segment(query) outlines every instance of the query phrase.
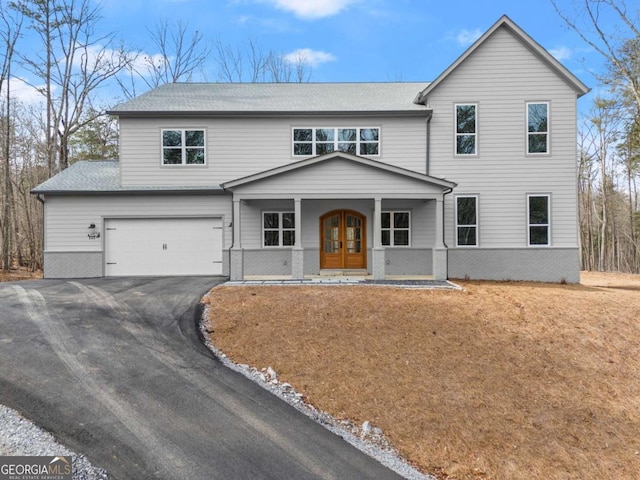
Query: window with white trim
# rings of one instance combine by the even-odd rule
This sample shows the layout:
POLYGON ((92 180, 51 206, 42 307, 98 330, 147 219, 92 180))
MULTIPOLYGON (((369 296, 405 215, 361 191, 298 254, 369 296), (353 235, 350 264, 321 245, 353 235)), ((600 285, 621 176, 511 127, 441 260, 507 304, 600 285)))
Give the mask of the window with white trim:
POLYGON ((293 246, 295 242, 295 216, 294 212, 263 212, 263 247, 274 247, 293 246))
POLYGON ((455 149, 456 155, 477 155, 477 104, 455 104, 456 123, 455 128, 455 149))
POLYGON ((410 246, 411 230, 411 220, 410 211, 383 211, 381 220, 381 240, 383 246, 410 246))
POLYGON ((205 164, 205 130, 201 129, 163 129, 161 133, 162 151, 162 165, 201 165, 205 164))
POLYGON ((527 103, 527 154, 545 154, 549 153, 549 102, 540 102, 534 103, 527 103))
POLYGON ((527 202, 528 232, 528 246, 546 246, 550 245, 550 195, 527 195, 527 202))
POLYGON ((458 196, 456 199, 456 242, 457 246, 478 246, 478 196, 458 196))
POLYGON ((343 128, 293 128, 293 156, 316 156, 336 151, 365 156, 378 156, 380 151, 380 129, 376 127, 347 127, 343 128))

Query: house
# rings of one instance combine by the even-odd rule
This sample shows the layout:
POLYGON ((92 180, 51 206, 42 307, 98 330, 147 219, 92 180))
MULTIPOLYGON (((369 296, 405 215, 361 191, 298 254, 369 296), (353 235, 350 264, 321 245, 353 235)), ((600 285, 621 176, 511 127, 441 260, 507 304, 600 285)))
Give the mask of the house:
POLYGON ((428 275, 436 279, 457 278, 579 282, 576 165, 576 100, 589 89, 505 15, 432 83, 166 84, 112 109, 120 122, 119 161, 81 161, 32 190, 44 202, 45 242, 44 261, 46 278, 134 275, 225 275, 233 279, 272 275, 296 279, 331 271, 366 273, 378 279, 393 275, 428 275))

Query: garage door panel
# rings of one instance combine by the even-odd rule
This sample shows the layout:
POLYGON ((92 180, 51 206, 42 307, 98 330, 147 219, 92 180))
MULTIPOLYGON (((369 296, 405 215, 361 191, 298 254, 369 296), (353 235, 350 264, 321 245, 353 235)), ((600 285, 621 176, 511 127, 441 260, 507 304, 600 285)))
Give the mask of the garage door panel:
POLYGON ((104 273, 108 276, 137 275, 222 275, 222 222, 220 218, 189 218, 185 219, 165 218, 157 219, 110 219, 106 221, 105 256, 106 264, 104 273))

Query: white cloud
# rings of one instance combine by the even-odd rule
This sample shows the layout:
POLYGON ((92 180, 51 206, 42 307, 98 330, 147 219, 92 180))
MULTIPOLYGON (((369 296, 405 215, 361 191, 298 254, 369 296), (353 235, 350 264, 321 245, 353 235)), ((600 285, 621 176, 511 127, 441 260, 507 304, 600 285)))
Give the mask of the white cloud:
POLYGON ((301 61, 313 67, 315 67, 323 63, 334 61, 337 59, 333 54, 321 51, 312 50, 308 48, 303 49, 298 49, 283 56, 284 60, 289 63, 297 63, 301 61))
MULTIPOLYGON (((132 63, 130 69, 142 76, 151 76, 155 68, 161 69, 166 60, 162 54, 156 54, 150 55, 145 53, 138 55, 132 63)), ((167 59, 169 62, 174 58, 172 57, 167 59)))
POLYGON ((549 51, 550 54, 555 57, 558 61, 562 61, 567 60, 571 58, 573 54, 573 52, 570 48, 562 46, 557 48, 551 49, 549 51))
POLYGON ((335 15, 350 5, 357 2, 359 0, 265 0, 277 8, 292 12, 298 17, 310 19, 319 18, 335 15))
POLYGON ((33 86, 28 83, 22 78, 14 78, 16 77, 10 79, 10 93, 11 97, 26 104, 35 104, 44 101, 43 91, 46 85, 33 86))
POLYGON ((479 29, 471 30, 463 29, 456 35, 455 39, 458 44, 463 47, 466 47, 470 45, 474 42, 482 35, 483 31, 479 29))

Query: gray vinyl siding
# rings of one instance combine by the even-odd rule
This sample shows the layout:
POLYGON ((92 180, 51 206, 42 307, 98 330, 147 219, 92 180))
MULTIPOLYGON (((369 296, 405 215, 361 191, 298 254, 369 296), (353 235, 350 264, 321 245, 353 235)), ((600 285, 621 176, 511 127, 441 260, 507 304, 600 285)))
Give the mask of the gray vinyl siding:
POLYGON ((120 121, 120 151, 121 181, 123 186, 149 185, 154 186, 211 186, 253 174, 303 159, 292 155, 292 128, 297 127, 380 127, 380 155, 370 158, 426 174, 426 120, 422 118, 364 118, 360 117, 298 118, 196 118, 189 119, 173 118, 148 119, 122 117, 120 121), (161 164, 160 132, 164 128, 190 128, 206 130, 206 165, 180 166, 165 166, 161 164))
POLYGON ((224 232, 223 248, 228 249, 232 242, 231 229, 227 227, 231 221, 231 201, 229 196, 156 195, 150 196, 49 196, 45 197, 45 252, 102 252, 104 248, 104 218, 187 217, 222 217, 224 232), (88 225, 94 222, 101 234, 100 238, 93 240, 88 239, 88 225))
POLYGON ((300 196, 322 198, 373 198, 377 196, 403 198, 419 197, 424 198, 428 195, 440 195, 442 187, 428 184, 424 181, 390 173, 382 170, 336 159, 333 159, 309 166, 302 170, 295 170, 234 188, 234 192, 244 197, 263 198, 288 196, 286 197, 300 196))
POLYGON ((454 195, 474 194, 479 196, 479 248, 525 247, 527 243, 526 193, 550 194, 551 198, 551 247, 577 247, 576 128, 576 92, 505 29, 499 29, 455 70, 430 94, 428 101, 434 112, 431 124, 430 175, 455 181, 459 186, 445 200, 446 244, 455 246, 454 195), (550 153, 546 155, 526 155, 526 102, 549 102, 550 153), (477 156, 456 156, 454 149, 454 107, 456 103, 477 103, 477 156))

